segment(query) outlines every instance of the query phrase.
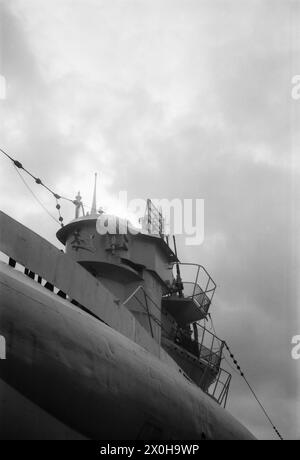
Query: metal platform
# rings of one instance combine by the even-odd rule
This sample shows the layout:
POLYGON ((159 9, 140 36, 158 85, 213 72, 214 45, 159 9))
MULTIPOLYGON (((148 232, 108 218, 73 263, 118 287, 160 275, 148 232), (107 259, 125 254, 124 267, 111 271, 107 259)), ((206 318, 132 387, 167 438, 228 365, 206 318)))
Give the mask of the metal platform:
POLYGON ((222 357, 223 355, 224 342, 200 324, 196 324, 197 329, 196 336, 188 333, 187 329, 179 329, 173 334, 166 335, 165 332, 162 337, 162 345, 165 349, 181 367, 184 371, 201 389, 215 400, 218 404, 226 406, 231 380, 231 375, 225 370, 221 368, 222 357))
POLYGON ((172 315, 178 324, 183 326, 189 324, 202 320, 207 316, 216 288, 216 284, 203 266, 196 264, 181 263, 179 268, 186 267, 196 269, 195 281, 183 281, 183 290, 182 294, 176 292, 164 297, 162 300, 162 305, 165 310, 172 315))

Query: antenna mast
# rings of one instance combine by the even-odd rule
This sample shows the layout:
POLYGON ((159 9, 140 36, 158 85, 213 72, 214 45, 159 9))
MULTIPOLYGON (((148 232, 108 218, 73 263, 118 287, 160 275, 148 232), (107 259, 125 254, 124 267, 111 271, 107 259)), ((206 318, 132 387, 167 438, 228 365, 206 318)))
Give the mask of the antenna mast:
POLYGON ((93 198, 91 210, 91 215, 97 215, 97 173, 95 173, 95 180, 94 187, 93 198))
MULTIPOLYGON (((178 290, 179 296, 179 297, 183 297, 183 285, 180 270, 179 264, 177 261, 176 266, 176 270, 177 274, 176 281, 176 286, 178 290)), ((177 259, 178 259, 177 254, 177 250, 175 234, 174 236, 173 234, 174 251, 177 259)))

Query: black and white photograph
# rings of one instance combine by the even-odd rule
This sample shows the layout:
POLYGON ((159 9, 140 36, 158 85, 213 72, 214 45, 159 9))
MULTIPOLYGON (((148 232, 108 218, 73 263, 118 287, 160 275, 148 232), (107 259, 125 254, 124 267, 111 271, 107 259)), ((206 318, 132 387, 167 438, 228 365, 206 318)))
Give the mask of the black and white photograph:
POLYGON ((201 455, 201 440, 300 440, 300 317, 299 313, 300 231, 300 0, 0 0, 0 441, 92 440, 93 455, 132 457, 148 455, 201 455))

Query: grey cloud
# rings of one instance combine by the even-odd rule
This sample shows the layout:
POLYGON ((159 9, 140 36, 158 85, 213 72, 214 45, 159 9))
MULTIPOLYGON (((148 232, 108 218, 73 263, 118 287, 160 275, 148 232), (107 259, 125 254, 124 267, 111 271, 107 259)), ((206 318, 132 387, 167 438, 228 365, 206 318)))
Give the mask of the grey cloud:
MULTIPOLYGON (((212 312, 218 333, 229 341, 256 388, 287 437, 297 436, 296 422, 298 394, 297 367, 290 357, 290 339, 292 334, 299 333, 295 274, 292 269, 295 237, 292 219, 291 157, 289 115, 290 111, 289 40, 288 5, 284 2, 225 2, 211 2, 176 2, 169 17, 167 5, 161 10, 158 4, 149 13, 160 20, 153 25, 143 17, 148 33, 140 29, 139 13, 143 16, 145 1, 133 17, 128 11, 122 28, 132 49, 122 48, 117 36, 113 43, 125 51, 119 66, 116 51, 112 65, 110 59, 99 62, 98 79, 75 68, 62 75, 46 78, 41 67, 41 59, 29 40, 30 33, 20 12, 12 7, 5 11, 6 37, 10 42, 6 50, 6 70, 9 83, 9 98, 0 109, 4 122, 0 130, 5 146, 31 169, 55 188, 66 178, 80 177, 80 164, 91 164, 91 177, 95 169, 114 177, 109 191, 128 190, 130 197, 174 198, 204 198, 206 239, 201 247, 185 247, 183 237, 178 242, 182 259, 201 263, 209 269, 219 286, 212 312), (191 84, 191 95, 184 110, 173 113, 162 89, 169 77, 170 83, 183 90, 191 84), (175 67, 179 74, 169 73, 167 63, 161 66, 157 54, 158 46, 151 48, 148 41, 154 31, 162 37, 160 56, 176 55, 178 42, 182 45, 181 54, 188 57, 175 67), (200 42, 204 35, 207 41, 209 58, 200 55, 207 45, 200 42), (257 157, 257 153, 265 149, 270 157, 257 157), (104 72, 111 73, 111 79, 100 80, 104 72), (167 28, 160 30, 165 20, 167 28)), ((235 380, 230 405, 233 413, 238 416, 261 437, 272 437, 245 386, 235 380)), ((23 213, 23 222, 54 241, 53 231, 37 212, 23 213)), ((7 197, 10 184, 4 180, 1 186, 3 206, 10 199, 12 209, 15 201, 29 203, 21 195, 21 187, 7 197)), ((121 14, 109 10, 108 17, 115 19, 114 28, 118 27, 121 14)), ((70 178, 71 190, 60 190, 67 195, 78 192, 70 178)), ((109 9, 106 2, 102 2, 103 10, 109 9)))

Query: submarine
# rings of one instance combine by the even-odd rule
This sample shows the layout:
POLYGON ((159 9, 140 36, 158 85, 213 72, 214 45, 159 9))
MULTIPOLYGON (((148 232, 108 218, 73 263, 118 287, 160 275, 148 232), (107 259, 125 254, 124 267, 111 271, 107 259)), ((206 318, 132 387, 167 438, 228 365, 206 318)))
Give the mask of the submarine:
POLYGON ((5 339, 5 359, 0 359, 0 440, 254 440, 252 433, 229 413, 226 407, 230 389, 231 376, 222 366, 225 342, 205 327, 217 286, 204 266, 192 262, 184 263, 179 260, 176 247, 164 233, 162 214, 149 199, 147 203, 143 232, 118 232, 120 226, 129 226, 129 221, 116 217, 118 224, 114 233, 100 234, 97 230, 97 221, 111 217, 96 208, 96 188, 90 213, 85 213, 80 194, 76 197, 75 219, 57 231, 57 239, 64 247, 63 251, 6 214, 0 211, 0 336, 5 339))

